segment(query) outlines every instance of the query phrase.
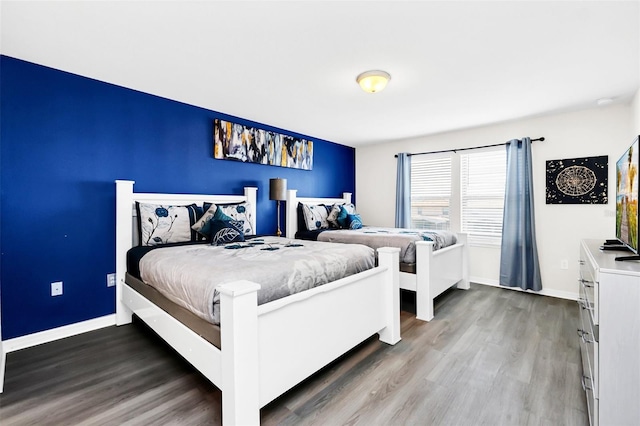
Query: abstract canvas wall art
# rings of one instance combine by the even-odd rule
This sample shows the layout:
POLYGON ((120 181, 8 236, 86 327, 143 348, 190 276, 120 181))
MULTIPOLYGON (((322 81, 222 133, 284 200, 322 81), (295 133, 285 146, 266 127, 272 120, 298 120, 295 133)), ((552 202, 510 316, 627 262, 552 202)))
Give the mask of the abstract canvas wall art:
POLYGON ((308 140, 223 120, 214 119, 214 158, 278 166, 307 170, 312 170, 313 164, 313 141, 308 140))

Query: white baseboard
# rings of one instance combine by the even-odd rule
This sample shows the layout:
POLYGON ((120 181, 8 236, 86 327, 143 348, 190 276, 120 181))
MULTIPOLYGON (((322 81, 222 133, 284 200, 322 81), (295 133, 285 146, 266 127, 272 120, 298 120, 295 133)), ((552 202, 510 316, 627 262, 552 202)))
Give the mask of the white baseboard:
POLYGON ((579 294, 575 293, 543 288, 540 292, 527 291, 523 290, 517 287, 512 287, 500 286, 496 280, 491 280, 473 277, 470 277, 470 282, 478 284, 491 286, 500 288, 505 289, 525 292, 533 294, 547 296, 576 301, 578 299, 578 295, 579 294))
MULTIPOLYGON (((115 314, 109 315, 73 324, 39 332, 2 341, 2 349, 7 353, 46 343, 57 340, 106 327, 116 325, 115 314)), ((529 292, 529 293, 571 300, 577 300, 579 294, 543 288, 540 292, 529 292)), ((523 291, 521 288, 500 286, 497 281, 474 277, 470 277, 470 281, 477 284, 486 285, 510 290, 523 291)))
POLYGON ((57 340, 91 331, 110 326, 115 325, 115 313, 101 317, 64 326, 6 340, 2 342, 2 349, 7 353, 46 343, 57 340))

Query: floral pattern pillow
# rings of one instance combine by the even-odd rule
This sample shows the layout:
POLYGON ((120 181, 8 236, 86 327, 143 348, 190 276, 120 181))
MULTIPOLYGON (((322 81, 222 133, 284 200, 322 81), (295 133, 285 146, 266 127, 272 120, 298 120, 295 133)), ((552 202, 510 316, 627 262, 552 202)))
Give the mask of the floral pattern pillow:
POLYGON ((190 228, 196 221, 198 207, 194 204, 183 206, 160 205, 136 202, 136 206, 138 213, 140 245, 149 246, 178 242, 197 241, 197 234, 190 228))
POLYGON ((325 229, 329 228, 328 215, 327 208, 323 205, 314 205, 302 204, 303 214, 306 226, 309 231, 320 229, 325 229))
POLYGON ((253 220, 252 222, 253 212, 251 203, 247 202, 243 202, 238 204, 218 205, 222 213, 237 221, 244 221, 244 229, 243 231, 245 236, 257 234, 253 228, 253 220))

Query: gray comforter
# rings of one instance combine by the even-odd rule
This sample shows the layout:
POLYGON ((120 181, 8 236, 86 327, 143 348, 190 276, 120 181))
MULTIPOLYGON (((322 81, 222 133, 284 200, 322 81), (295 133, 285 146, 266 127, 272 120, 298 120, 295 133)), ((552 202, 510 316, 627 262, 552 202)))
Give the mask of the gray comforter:
POLYGON ((416 229, 392 228, 385 228, 365 226, 364 228, 353 230, 349 229, 333 230, 329 230, 322 232, 318 235, 318 241, 340 243, 363 244, 374 249, 385 247, 395 247, 400 248, 400 261, 404 263, 415 263, 416 259, 415 241, 434 241, 434 251, 457 243, 455 233, 448 231, 436 231, 416 229))
POLYGON ((236 244, 229 244, 225 246, 195 245, 161 248, 149 252, 140 260, 140 274, 143 281, 159 290, 162 294, 179 305, 188 309, 200 317, 215 324, 219 324, 219 294, 215 287, 220 284, 241 280, 249 280, 261 285, 258 295, 258 304, 262 304, 373 268, 375 264, 374 250, 367 246, 351 244, 341 245, 310 241, 300 241, 274 237, 267 237, 236 244))

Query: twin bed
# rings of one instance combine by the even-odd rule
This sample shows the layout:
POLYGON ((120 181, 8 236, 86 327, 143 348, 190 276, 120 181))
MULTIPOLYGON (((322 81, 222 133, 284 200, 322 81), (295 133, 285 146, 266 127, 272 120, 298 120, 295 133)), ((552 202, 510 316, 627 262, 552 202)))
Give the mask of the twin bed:
MULTIPOLYGON (((118 325, 131 323, 133 313, 140 318, 222 391, 222 415, 224 424, 259 424, 260 408, 377 332, 381 341, 395 345, 400 339, 398 248, 382 248, 377 251, 378 265, 342 278, 329 277, 330 282, 259 305, 260 280, 250 281, 242 279, 217 286, 219 301, 219 326, 209 322, 174 303, 127 271, 127 252, 138 243, 136 202, 167 205, 247 203, 255 208, 257 188, 245 188, 243 196, 140 193, 133 192, 134 181, 120 181, 116 182, 116 320, 118 325)), ((285 250, 296 251, 304 248, 286 238, 266 237, 252 244, 244 243, 237 248, 248 256, 284 256, 285 250)), ((217 251, 228 257, 233 250, 201 244, 194 248, 201 252, 217 251)), ((251 228, 255 230, 255 214, 249 215, 251 228)), ((183 250, 183 246, 153 250, 183 250)), ((182 275, 174 271, 173 276, 182 275)))
MULTIPOLYGON (((434 319, 434 299, 446 290, 454 286, 460 289, 469 289, 468 255, 467 234, 457 233, 455 243, 444 247, 435 238, 431 241, 422 240, 419 232, 406 232, 410 230, 395 230, 396 235, 390 235, 395 231, 390 229, 366 227, 360 230, 325 230, 317 237, 329 241, 337 241, 364 244, 374 248, 392 244, 396 247, 403 247, 399 259, 399 270, 400 288, 416 292, 416 318, 427 321, 434 319), (418 235, 411 238, 412 233, 418 235), (396 237, 406 237, 401 239, 396 237)), ((343 193, 342 198, 325 198, 297 197, 297 190, 287 190, 286 210, 286 235, 290 238, 301 235, 304 225, 299 223, 298 208, 299 203, 311 206, 324 205, 351 204, 351 193, 343 193)))

